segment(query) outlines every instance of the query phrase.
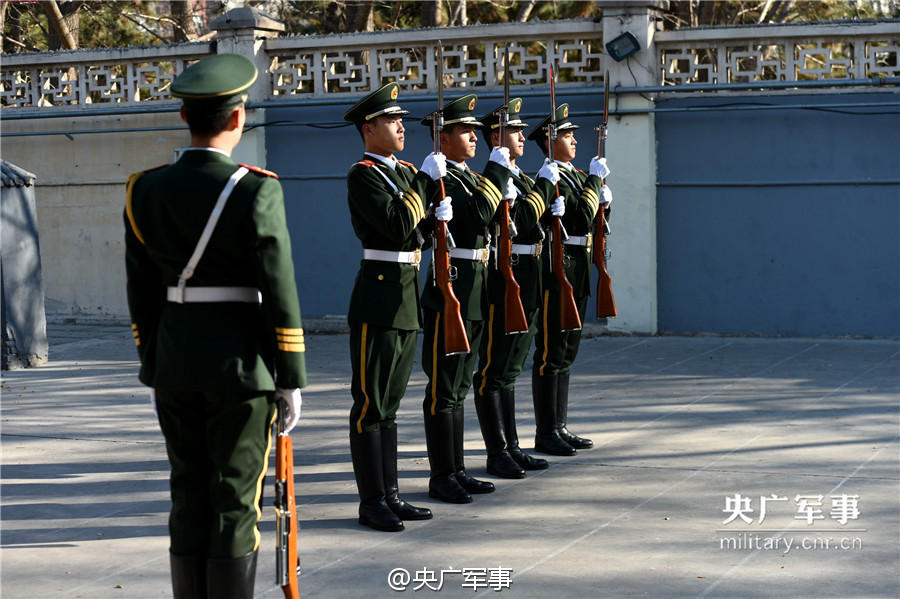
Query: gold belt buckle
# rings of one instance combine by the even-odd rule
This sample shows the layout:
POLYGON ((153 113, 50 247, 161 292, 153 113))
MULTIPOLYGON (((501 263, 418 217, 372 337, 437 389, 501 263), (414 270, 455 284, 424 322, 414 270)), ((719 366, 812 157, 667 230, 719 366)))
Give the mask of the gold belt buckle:
POLYGON ((587 249, 592 247, 592 240, 593 236, 590 232, 585 235, 586 245, 587 249))
POLYGON ((538 257, 541 255, 542 249, 542 241, 538 241, 535 245, 534 255, 538 257))
POLYGON ((414 265, 418 267, 420 263, 421 259, 421 250, 417 248, 414 252, 415 258, 414 265))
POLYGON ((481 263, 485 263, 489 261, 489 250, 488 248, 484 248, 480 250, 481 252, 481 263))

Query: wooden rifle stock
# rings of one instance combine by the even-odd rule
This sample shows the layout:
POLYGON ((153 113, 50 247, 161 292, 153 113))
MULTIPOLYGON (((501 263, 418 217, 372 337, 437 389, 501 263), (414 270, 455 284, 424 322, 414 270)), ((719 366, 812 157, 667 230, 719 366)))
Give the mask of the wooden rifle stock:
MULTIPOLYGON (((447 356, 457 354, 467 353, 471 350, 462 316, 460 303, 453 290, 448 242, 448 224, 435 218, 433 237, 433 267, 434 283, 440 290, 443 300, 443 317, 444 352, 447 356)), ((432 115, 433 153, 438 154, 441 148, 440 133, 443 127, 443 61, 442 42, 437 40, 438 109, 432 115)), ((434 209, 446 196, 445 184, 442 178, 437 181, 438 193, 432 204, 434 209)))
POLYGON ((294 486, 294 471, 292 442, 290 436, 283 432, 284 418, 284 408, 280 406, 276 426, 277 439, 276 448, 275 498, 276 522, 276 584, 282 587, 285 599, 300 599, 298 575, 300 568, 298 553, 298 536, 297 513, 294 486))
MULTIPOLYGON (((467 353, 471 350, 462 316, 460 303, 453 290, 450 273, 451 269, 447 237, 448 233, 446 222, 435 219, 433 253, 434 280, 443 297, 443 316, 444 354, 449 355, 467 353)), ((446 194, 444 183, 442 179, 438 181, 439 195, 442 200, 446 194)))
POLYGON ((606 224, 603 206, 599 208, 596 218, 596 226, 593 244, 593 262, 598 271, 597 294, 596 306, 598 318, 617 317, 617 311, 611 285, 611 279, 606 266, 606 236, 605 232, 606 224))
MULTIPOLYGON (((601 204, 595 218, 595 229, 593 245, 593 262, 598 271, 596 314, 597 318, 617 317, 617 311, 611 285, 611 278, 607 270, 606 261, 607 252, 606 245, 607 223, 606 225, 604 208, 601 204)), ((605 142, 607 135, 609 96, 609 74, 607 70, 605 78, 604 113, 602 124, 598 128, 599 133, 598 140, 598 158, 605 157, 605 142)))
MULTIPOLYGON (((563 228, 561 217, 554 215, 551 219, 551 268, 557 280, 559 291, 559 313, 560 327, 561 331, 577 330, 583 327, 574 296, 574 288, 568 280, 565 273, 565 259, 563 240, 563 228)), ((553 162, 553 145, 556 140, 556 111, 555 82, 553 68, 550 66, 549 77, 550 81, 551 111, 550 124, 548 128, 548 157, 551 163, 553 162)), ((558 182, 555 186, 556 197, 560 197, 558 182)))
MULTIPOLYGON (((552 238, 551 251, 551 258, 552 266, 559 288, 559 308, 560 330, 565 331, 582 329, 582 324, 574 294, 574 288, 568 280, 565 273, 564 254, 561 217, 553 216, 551 223, 551 234, 552 238)), ((557 186, 557 198, 559 192, 557 186)))
MULTIPOLYGON (((520 295, 520 287, 515 278, 512 268, 512 240, 510 228, 510 201, 502 198, 496 216, 498 223, 499 233, 497 243, 497 268, 504 280, 504 328, 505 334, 517 334, 527 332, 529 327, 520 295)), ((499 112, 498 119, 499 147, 504 147, 509 104, 509 74, 508 69, 509 57, 508 44, 504 49, 505 58, 504 75, 504 103, 499 112)))
POLYGON ((504 280, 504 328, 506 334, 515 334, 527 332, 529 327, 520 295, 520 287, 515 278, 512 270, 511 255, 511 239, 509 221, 509 200, 502 200, 499 206, 497 214, 500 232, 497 244, 498 260, 498 269, 504 280))

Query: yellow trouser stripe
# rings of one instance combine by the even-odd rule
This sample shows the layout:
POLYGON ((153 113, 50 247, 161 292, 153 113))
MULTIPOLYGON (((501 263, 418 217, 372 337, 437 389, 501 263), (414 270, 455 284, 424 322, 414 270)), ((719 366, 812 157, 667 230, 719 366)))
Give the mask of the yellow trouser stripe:
POLYGON ((359 366, 360 376, 360 382, 363 395, 365 399, 356 427, 359 434, 363 434, 362 426, 362 422, 366 414, 370 403, 370 399, 367 393, 366 386, 366 349, 367 327, 367 323, 363 323, 362 330, 360 352, 360 362, 359 366))
POLYGON ((431 389, 432 399, 430 410, 431 415, 436 415, 437 393, 437 383, 436 383, 438 374, 437 370, 438 364, 438 347, 440 318, 441 314, 438 312, 436 315, 434 335, 432 343, 433 347, 432 348, 433 355, 432 362, 431 389))
POLYGON ((495 310, 495 304, 490 304, 488 324, 488 342, 486 351, 487 355, 487 361, 481 373, 481 385, 479 386, 478 395, 482 397, 487 381, 487 373, 492 361, 493 330, 493 326, 495 310))
POLYGON ((272 428, 277 416, 277 409, 273 415, 268 427, 269 433, 267 436, 267 445, 264 456, 263 465, 257 481, 256 492, 253 505, 257 513, 257 525, 254 529, 254 551, 258 550, 261 540, 261 536, 259 531, 258 524, 262 517, 262 513, 259 506, 263 488, 263 482, 268 469, 268 465, 272 446, 272 428))
POLYGON ((543 317, 543 340, 544 348, 542 356, 542 363, 539 369, 539 373, 542 377, 544 374, 544 370, 547 364, 547 360, 549 349, 549 332, 548 325, 549 303, 549 290, 545 290, 544 294, 543 317))

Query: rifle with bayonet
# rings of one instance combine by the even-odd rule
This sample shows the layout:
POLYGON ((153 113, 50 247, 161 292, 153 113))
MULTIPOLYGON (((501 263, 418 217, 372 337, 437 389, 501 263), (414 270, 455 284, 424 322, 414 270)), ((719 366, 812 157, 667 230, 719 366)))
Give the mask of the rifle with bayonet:
MULTIPOLYGON (((520 294, 520 287, 515 278, 512 268, 512 239, 510 215, 510 203, 508 199, 502 199, 497 210, 497 223, 498 229, 496 253, 497 268, 504 280, 504 326, 505 334, 517 334, 527 332, 529 328, 520 294)), ((504 147, 505 143, 506 126, 509 118, 509 57, 508 46, 505 46, 504 89, 504 99, 498 115, 499 147, 504 147)))
MULTIPOLYGON (((551 220, 550 269, 556 277, 559 289, 559 312, 560 330, 565 331, 582 329, 582 324, 574 294, 574 290, 565 273, 564 236, 567 237, 560 216, 552 215, 551 220)), ((556 119, 556 101, 554 71, 552 65, 549 71, 551 106, 550 121, 547 127, 548 157, 550 163, 554 163, 554 144, 557 138, 556 119)), ((555 185, 556 197, 560 197, 558 181, 555 185)))
MULTIPOLYGON (((446 222, 435 219, 433 234, 433 257, 432 262, 433 282, 439 289, 443 298, 443 319, 444 351, 445 355, 469 353, 470 347, 461 313, 460 303, 453 290, 449 248, 453 243, 446 222)), ((437 50, 438 108, 432 115, 433 153, 438 154, 441 150, 440 133, 443 127, 443 56, 441 40, 438 40, 437 50)), ((447 196, 443 178, 436 180, 438 191, 432 203, 433 210, 447 196)))
POLYGON ((276 452, 275 497, 274 503, 276 512, 276 584, 282 588, 285 599, 300 599, 298 578, 300 571, 298 551, 298 531, 296 502, 294 488, 294 471, 292 442, 290 436, 283 431, 286 420, 285 407, 278 401, 278 416, 275 423, 277 437, 276 452))
MULTIPOLYGON (((606 237, 609 231, 605 217, 605 208, 600 205, 595 220, 595 229, 593 245, 593 262, 598 271, 597 294, 596 308, 598 318, 617 317, 617 311, 611 285, 611 278, 607 270, 606 263, 607 258, 606 237)), ((609 74, 607 70, 605 77, 604 104, 603 120, 597 129, 599 133, 598 140, 598 158, 605 158, 605 144, 607 136, 607 131, 609 108, 609 74)))

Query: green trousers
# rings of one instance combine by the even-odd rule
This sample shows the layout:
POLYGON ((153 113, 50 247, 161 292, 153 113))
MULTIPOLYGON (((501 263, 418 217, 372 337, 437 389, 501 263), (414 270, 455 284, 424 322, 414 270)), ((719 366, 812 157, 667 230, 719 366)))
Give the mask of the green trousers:
POLYGON ((350 431, 359 434, 368 431, 393 427, 397 410, 406 390, 415 357, 417 331, 378 327, 364 322, 350 322, 350 344, 351 366, 352 371, 351 390, 353 401, 349 418, 350 431))
MULTIPOLYGON (((537 331, 535 337, 535 347, 533 365, 533 376, 540 376, 567 373, 575 359, 577 355, 581 339, 581 330, 560 332, 559 323, 559 297, 556 290, 544 289, 543 300, 537 323, 537 331)), ((585 318, 588 296, 575 298, 579 314, 583 323, 585 318)))
POLYGON ((428 379, 423 407, 431 414, 442 413, 452 413, 462 406, 473 381, 473 376, 482 335, 485 328, 483 320, 464 320, 471 351, 467 353, 448 356, 444 355, 443 314, 425 307, 424 314, 424 334, 422 354, 423 369, 428 379))
POLYGON ((234 558, 243 556, 257 549, 260 541, 258 523, 262 515, 261 508, 263 484, 271 448, 271 428, 276 413, 272 392, 204 393, 156 389, 158 416, 171 466, 170 483, 172 506, 169 519, 170 550, 173 555, 215 558, 234 558))
POLYGON ((505 332, 503 303, 490 305, 486 330, 480 346, 478 368, 474 376, 474 385, 476 396, 483 396, 488 392, 513 389, 517 378, 522 371, 536 331, 537 320, 540 310, 536 309, 526 314, 530 329, 524 333, 507 335, 505 332))

